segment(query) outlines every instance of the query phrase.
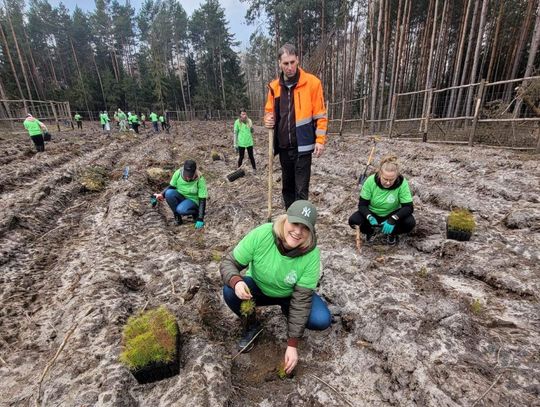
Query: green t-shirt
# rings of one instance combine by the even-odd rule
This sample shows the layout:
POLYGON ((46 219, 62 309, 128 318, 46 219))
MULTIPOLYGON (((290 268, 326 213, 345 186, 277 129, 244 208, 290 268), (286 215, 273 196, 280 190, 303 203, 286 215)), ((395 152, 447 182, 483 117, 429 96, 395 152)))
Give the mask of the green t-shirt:
POLYGON ((127 117, 125 113, 121 111, 121 112, 118 113, 118 116, 119 120, 126 120, 127 117))
POLYGON ((82 117, 80 114, 76 114, 74 117, 74 120, 77 121, 81 121, 82 117))
POLYGON ((159 116, 159 122, 163 123, 164 121, 164 116, 160 115, 162 116, 159 116))
POLYGON ((237 262, 243 265, 249 265, 246 275, 252 277, 263 293, 270 297, 284 298, 292 295, 295 285, 310 289, 316 289, 320 274, 320 251, 317 247, 303 256, 295 257, 288 257, 281 254, 275 243, 272 229, 274 224, 266 223, 250 231, 238 244, 233 251, 233 256, 237 262))
POLYGON ((248 147, 253 146, 253 139, 251 130, 252 126, 252 121, 248 118, 246 123, 241 122, 240 119, 237 119, 234 124, 235 145, 239 147, 248 147))
POLYGON ((141 116, 141 120, 144 121, 146 120, 146 118, 145 114, 142 114, 141 116))
POLYGON ((385 216, 400 208, 402 203, 408 203, 412 202, 412 197, 407 180, 404 178, 402 183, 397 189, 384 189, 379 187, 376 183, 375 178, 375 174, 369 176, 363 185, 360 193, 360 197, 370 201, 369 210, 373 213, 379 216, 385 216))
POLYGON ((200 199, 208 197, 206 182, 202 175, 195 180, 190 181, 186 181, 181 175, 183 169, 178 169, 174 173, 170 182, 170 185, 176 187, 176 189, 180 194, 189 199, 198 205, 200 199))
POLYGON ((136 114, 132 114, 129 118, 128 121, 133 124, 135 124, 139 123, 139 120, 137 115, 136 114))
POLYGON ((100 123, 103 125, 109 122, 110 120, 107 113, 104 113, 100 115, 100 123))
POLYGON ((31 119, 26 119, 23 123, 23 124, 25 128, 29 133, 30 137, 37 136, 41 135, 42 133, 42 127, 41 129, 42 124, 40 121, 34 118, 35 119, 29 120, 31 119))
POLYGON ((152 112, 150 115, 150 119, 152 122, 156 122, 158 121, 158 117, 157 114, 152 112))

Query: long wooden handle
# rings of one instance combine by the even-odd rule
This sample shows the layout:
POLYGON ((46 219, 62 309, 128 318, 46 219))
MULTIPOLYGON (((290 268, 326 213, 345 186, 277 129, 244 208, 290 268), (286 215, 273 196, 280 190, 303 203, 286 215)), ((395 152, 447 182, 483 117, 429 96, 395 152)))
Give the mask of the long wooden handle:
POLYGON ((370 154, 368 158, 367 165, 369 166, 372 160, 375 149, 375 146, 373 146, 371 150, 370 154))
POLYGON ((268 156, 268 213, 267 219, 270 223, 272 219, 272 195, 273 173, 273 163, 274 151, 273 145, 274 133, 273 129, 269 129, 268 132, 269 143, 268 156))

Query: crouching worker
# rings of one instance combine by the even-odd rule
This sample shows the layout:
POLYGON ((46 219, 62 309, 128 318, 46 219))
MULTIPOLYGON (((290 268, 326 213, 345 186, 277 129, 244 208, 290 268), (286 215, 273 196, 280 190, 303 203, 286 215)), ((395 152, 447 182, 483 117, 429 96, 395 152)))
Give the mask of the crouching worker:
POLYGON ((183 224, 182 216, 192 216, 195 221, 195 228, 200 229, 204 227, 204 220, 207 195, 207 188, 205 179, 197 169, 196 162, 192 160, 186 160, 184 164, 183 168, 176 170, 171 179, 170 184, 161 194, 155 194, 156 198, 160 201, 166 200, 174 215, 177 226, 183 224))
MULTIPOLYGON (((309 201, 300 200, 293 203, 288 209, 286 214, 279 216, 273 223, 266 223, 250 231, 222 261, 220 271, 224 285, 223 294, 225 302, 234 313, 241 317, 241 303, 245 300, 253 300, 256 306, 279 305, 287 318, 288 341, 284 358, 285 371, 289 374, 293 371, 298 361, 297 346, 305 328, 313 330, 323 330, 329 327, 331 322, 331 314, 325 303, 315 291, 320 277, 320 251, 317 245, 315 226, 317 215, 316 209, 309 201), (241 276, 241 270, 248 268, 245 277, 241 276)), ((242 337, 238 344, 239 350, 250 351, 252 346, 251 342, 262 328, 256 319, 256 312, 247 318, 242 337)))
POLYGON ((416 223, 413 215, 413 201, 408 182, 399 172, 397 157, 393 156, 383 158, 377 173, 368 177, 361 189, 358 206, 358 211, 349 217, 349 224, 352 228, 359 226, 362 233, 366 235, 366 242, 370 242, 375 232, 375 228, 379 228, 382 233, 387 236, 387 243, 391 245, 398 243, 398 235, 410 232, 414 227, 416 223))

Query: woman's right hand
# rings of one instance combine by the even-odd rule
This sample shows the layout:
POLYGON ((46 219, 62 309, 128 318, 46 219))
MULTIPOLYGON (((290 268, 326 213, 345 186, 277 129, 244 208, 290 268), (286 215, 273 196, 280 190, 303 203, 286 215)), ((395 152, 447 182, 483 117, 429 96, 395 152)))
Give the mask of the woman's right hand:
POLYGON ((164 199, 163 195, 160 193, 158 194, 154 194, 156 198, 160 201, 163 201, 164 199))
POLYGON ((239 282, 235 284, 234 289, 236 295, 239 299, 243 300, 247 300, 252 298, 252 296, 248 286, 247 285, 244 281, 239 281, 239 282))

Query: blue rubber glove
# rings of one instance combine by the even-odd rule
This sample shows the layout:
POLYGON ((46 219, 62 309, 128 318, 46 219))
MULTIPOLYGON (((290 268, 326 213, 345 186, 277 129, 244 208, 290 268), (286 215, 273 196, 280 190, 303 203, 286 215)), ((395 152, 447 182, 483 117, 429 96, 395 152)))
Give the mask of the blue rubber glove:
POLYGON ((366 217, 369 222, 372 226, 377 226, 378 224, 377 219, 373 216, 370 214, 368 215, 366 216, 368 217, 366 217))
POLYGON ((195 224, 195 229, 200 229, 204 227, 204 221, 200 220, 197 220, 195 224))
POLYGON ((381 224, 382 228, 382 233, 385 234, 391 234, 393 231, 395 227, 395 224, 392 224, 387 221, 389 220, 386 220, 381 224))

